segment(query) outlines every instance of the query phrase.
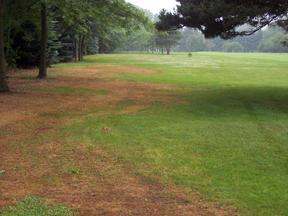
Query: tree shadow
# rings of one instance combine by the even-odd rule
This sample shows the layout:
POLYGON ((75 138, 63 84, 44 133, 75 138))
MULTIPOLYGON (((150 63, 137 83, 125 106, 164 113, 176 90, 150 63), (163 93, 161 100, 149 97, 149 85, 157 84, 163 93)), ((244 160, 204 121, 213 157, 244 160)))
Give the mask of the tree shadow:
POLYGON ((269 116, 273 115, 275 116, 279 115, 280 116, 288 113, 288 87, 274 87, 260 87, 226 87, 225 88, 198 90, 195 94, 195 91, 187 92, 180 97, 184 100, 190 102, 185 108, 189 107, 189 112, 197 114, 197 116, 208 116, 215 117, 228 116, 241 117, 244 115, 255 116, 253 117, 269 116))

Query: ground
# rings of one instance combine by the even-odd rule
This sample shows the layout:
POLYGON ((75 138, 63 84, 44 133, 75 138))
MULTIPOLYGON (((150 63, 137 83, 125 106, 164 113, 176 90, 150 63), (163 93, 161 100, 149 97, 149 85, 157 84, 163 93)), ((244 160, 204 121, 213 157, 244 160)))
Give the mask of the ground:
POLYGON ((68 142, 65 138, 57 136, 57 131, 67 125, 80 120, 79 116, 88 116, 105 115, 110 112, 122 112, 133 113, 140 109, 151 106, 151 102, 159 100, 169 103, 183 103, 173 96, 165 94, 160 90, 174 88, 170 86, 150 83, 140 83, 115 80, 111 79, 125 73, 157 74, 157 71, 143 69, 102 65, 104 66, 84 66, 75 68, 53 69, 49 70, 50 79, 39 80, 34 78, 37 74, 37 70, 13 70, 8 73, 11 93, 0 94, 0 106, 1 110, 0 123, 0 171, 5 170, 0 176, 0 209, 13 203, 13 197, 23 198, 27 194, 49 198, 55 203, 64 203, 81 211, 81 215, 237 215, 236 213, 218 204, 201 201, 201 194, 189 191, 181 187, 159 181, 153 181, 148 177, 137 176, 129 166, 120 162, 118 158, 99 146, 90 145, 88 141, 76 142, 72 140, 68 142), (86 94, 82 95, 42 91, 40 89, 51 89, 61 87, 109 90, 110 94, 86 94), (125 104, 125 109, 112 109, 120 104, 125 104), (68 118, 56 118, 56 114, 68 115, 68 118), (72 169, 78 164, 82 169, 72 169))

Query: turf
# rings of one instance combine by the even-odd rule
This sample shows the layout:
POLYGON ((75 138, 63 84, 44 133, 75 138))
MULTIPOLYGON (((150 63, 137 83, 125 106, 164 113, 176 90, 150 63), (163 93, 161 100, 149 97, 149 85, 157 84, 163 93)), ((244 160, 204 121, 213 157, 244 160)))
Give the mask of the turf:
MULTIPOLYGON (((287 114, 288 102, 287 82, 288 74, 288 54, 224 53, 193 53, 193 57, 188 57, 187 53, 173 53, 171 55, 131 53, 88 56, 83 62, 55 65, 51 71, 53 79, 37 81, 25 72, 20 76, 29 79, 15 79, 13 89, 20 85, 23 92, 3 96, 3 123, 9 125, 1 132, 0 147, 4 153, 0 171, 1 187, 4 192, 0 198, 0 203, 7 203, 9 192, 22 197, 31 191, 44 197, 55 197, 55 202, 64 203, 71 206, 83 205, 80 210, 91 216, 97 210, 99 214, 125 214, 130 213, 151 215, 157 209, 159 214, 170 214, 191 213, 190 206, 195 205, 198 214, 205 214, 205 209, 197 207, 203 200, 209 204, 215 215, 222 206, 227 214, 234 215, 235 211, 240 215, 288 215, 288 170, 287 114), (94 75, 92 66, 82 79, 81 66, 99 65, 94 75), (134 73, 137 67, 158 71, 154 73, 134 73), (171 194, 170 186, 176 184, 178 192, 168 196, 161 195, 163 191, 171 194), (74 78, 69 72, 71 67, 78 67, 80 72, 74 78), (181 209, 183 202, 190 205, 185 210, 181 209), (182 189, 188 194, 183 201, 182 189), (34 91, 52 92, 53 94, 39 93, 34 91), (55 195, 55 187, 62 192, 55 195), (104 70, 105 65, 115 66, 104 70), (152 189, 145 191, 147 185, 152 189), (80 199, 75 201, 74 195, 80 199), (95 79, 96 74, 102 75, 95 79), (139 184, 138 179, 144 182, 139 184), (55 87, 51 87, 52 81, 55 87)), ((23 209, 30 206, 29 202, 39 203, 37 198, 20 202, 23 209)), ((38 212, 47 210, 42 199, 39 205, 35 206, 38 212)))
POLYGON ((288 144, 287 136, 288 132, 287 121, 288 100, 287 83, 288 69, 287 54, 235 54, 213 53, 195 53, 191 59, 184 54, 174 53, 170 56, 160 55, 129 55, 125 54, 89 57, 89 61, 102 62, 134 67, 140 67, 157 70, 163 73, 151 75, 126 74, 117 79, 141 82, 149 82, 167 84, 179 87, 165 92, 166 94, 179 99, 180 103, 167 104, 156 101, 152 108, 145 109, 133 115, 123 115, 115 114, 107 117, 89 118, 67 127, 64 131, 77 141, 89 140, 96 144, 100 144, 117 157, 121 158, 124 163, 131 164, 137 175, 148 176, 170 183, 175 183, 189 189, 202 192, 203 198, 231 205, 243 215, 288 215, 288 181, 288 144), (114 128, 111 132, 94 133, 104 125, 114 128))

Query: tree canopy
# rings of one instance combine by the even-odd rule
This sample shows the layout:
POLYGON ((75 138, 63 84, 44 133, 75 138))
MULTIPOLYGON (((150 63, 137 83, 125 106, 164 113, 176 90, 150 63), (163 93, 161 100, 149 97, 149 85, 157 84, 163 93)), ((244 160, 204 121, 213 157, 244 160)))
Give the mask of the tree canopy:
POLYGON ((288 0, 243 0, 239 1, 231 0, 175 0, 181 4, 177 6, 177 10, 173 13, 169 12, 164 14, 159 14, 160 21, 155 25, 158 30, 166 31, 170 29, 177 29, 185 26, 195 28, 202 32, 206 38, 213 38, 219 36, 224 39, 232 38, 237 36, 250 35, 264 27, 273 23, 276 23, 280 26, 287 28, 288 0), (251 27, 247 30, 241 31, 237 28, 247 23, 251 27))
POLYGON ((24 0, 20 1, 0 0, 0 92, 5 92, 9 91, 5 70, 5 65, 15 62, 16 58, 20 59, 19 47, 23 48, 22 44, 13 39, 20 38, 27 47, 25 50, 31 53, 30 59, 35 60, 31 66, 39 66, 39 72, 38 79, 47 77, 46 70, 47 64, 51 64, 51 61, 47 62, 47 57, 46 52, 53 52, 52 57, 60 53, 66 53, 65 55, 71 55, 71 49, 67 46, 74 43, 75 60, 79 52, 79 60, 83 60, 83 54, 85 49, 84 42, 91 39, 95 42, 93 53, 98 46, 98 41, 103 42, 103 38, 107 38, 106 34, 110 27, 116 27, 123 28, 130 32, 136 29, 140 30, 142 26, 150 30, 154 28, 152 24, 140 9, 124 0, 33 0, 24 0), (53 34, 55 42, 51 40, 53 34), (29 31, 25 28, 29 25, 29 31), (58 24, 58 31, 56 29, 58 24))

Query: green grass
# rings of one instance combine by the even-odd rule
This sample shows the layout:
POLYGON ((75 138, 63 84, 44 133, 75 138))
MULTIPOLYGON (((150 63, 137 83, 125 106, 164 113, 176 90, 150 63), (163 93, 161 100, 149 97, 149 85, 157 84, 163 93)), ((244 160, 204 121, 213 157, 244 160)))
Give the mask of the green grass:
POLYGON ((68 208, 60 204, 54 205, 49 204, 49 200, 37 197, 31 196, 27 196, 26 198, 21 201, 18 201, 15 206, 11 206, 3 208, 0 212, 2 216, 16 216, 14 215, 21 216, 55 216, 53 215, 61 216, 76 215, 77 213, 72 211, 68 208))
POLYGON ((244 215, 288 215, 288 122, 288 88, 287 84, 288 72, 288 54, 236 54, 214 53, 193 53, 193 57, 189 58, 186 53, 173 53, 169 56, 156 54, 148 54, 137 55, 121 54, 91 56, 87 58, 90 62, 120 65, 153 69, 163 72, 155 75, 125 74, 118 79, 142 82, 149 82, 167 84, 183 87, 177 90, 167 90, 162 92, 185 102, 167 105, 156 100, 152 108, 143 110, 133 115, 121 115, 115 114, 107 117, 87 118, 83 121, 69 126, 62 133, 77 141, 90 140, 96 144, 100 144, 108 151, 121 159, 123 163, 130 164, 138 175, 170 183, 175 183, 188 189, 199 191, 206 200, 215 201, 233 206, 237 211, 244 215), (114 129, 110 132, 100 131, 104 125, 114 129))
POLYGON ((111 92, 108 90, 100 89, 96 89, 80 88, 76 88, 60 86, 56 86, 58 87, 50 88, 44 88, 38 89, 38 88, 33 90, 33 91, 46 92, 58 93, 67 94, 84 95, 95 95, 99 94, 103 95, 107 95, 111 92))
MULTIPOLYGON (((193 57, 188 57, 186 53, 172 53, 172 55, 167 55, 153 54, 148 55, 144 54, 140 55, 116 54, 112 55, 97 55, 94 60, 94 63, 100 64, 102 60, 108 64, 118 64, 126 66, 139 67, 165 72, 157 75, 148 75, 144 76, 136 74, 126 74, 122 76, 122 79, 134 81, 154 82, 173 85, 184 86, 203 86, 207 87, 214 86, 218 87, 237 85, 243 86, 243 84, 255 86, 256 85, 286 85, 286 81, 288 77, 287 73, 283 73, 288 67, 288 54, 273 54, 239 53, 235 54, 219 53, 193 53, 193 57)), ((89 56, 87 60, 92 61, 93 57, 89 56)))

